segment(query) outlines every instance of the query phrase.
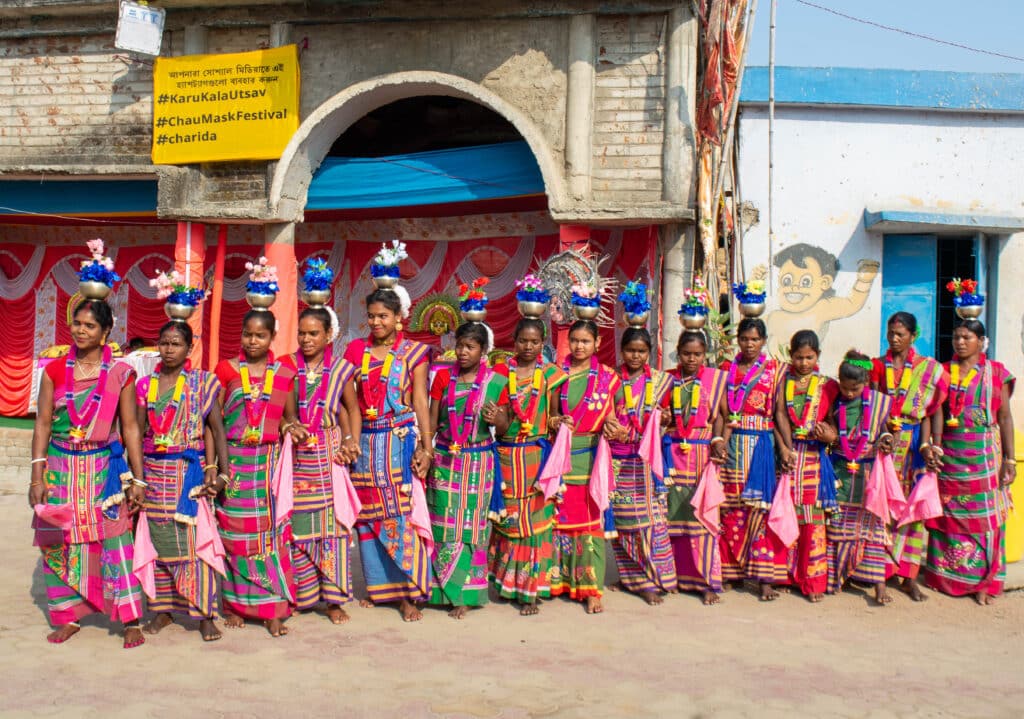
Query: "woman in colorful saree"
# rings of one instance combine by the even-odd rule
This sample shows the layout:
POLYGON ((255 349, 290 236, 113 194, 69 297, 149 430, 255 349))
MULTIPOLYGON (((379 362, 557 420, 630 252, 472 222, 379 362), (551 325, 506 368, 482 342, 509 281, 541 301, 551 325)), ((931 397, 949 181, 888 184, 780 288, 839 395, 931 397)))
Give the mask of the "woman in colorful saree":
POLYGON ((702 331, 686 331, 681 334, 677 344, 678 367, 670 372, 672 380, 669 397, 669 422, 663 441, 668 502, 667 520, 679 590, 701 593, 704 605, 717 604, 723 588, 719 540, 699 519, 692 501, 709 462, 721 465, 725 462, 727 442, 723 434, 727 409, 725 397, 726 372, 705 366, 707 339, 702 331))
POLYGON ((500 519, 495 493, 501 494, 501 475, 490 427, 501 437, 509 428, 507 378, 480 361, 489 348, 489 337, 485 324, 469 321, 459 326, 455 334, 457 367, 438 371, 431 388, 431 426, 436 427, 436 452, 426 491, 434 541, 432 560, 434 580, 429 604, 452 606, 449 616, 462 620, 470 607, 480 607, 488 602, 487 553, 491 534, 489 516, 500 519))
POLYGON ((226 575, 222 587, 225 622, 231 628, 243 627, 246 619, 261 620, 273 637, 288 634, 283 621, 290 616, 294 599, 294 577, 290 553, 291 531, 290 520, 291 488, 281 486, 279 466, 281 456, 280 433, 287 430, 298 443, 306 441, 306 433, 295 421, 294 386, 296 371, 290 357, 276 359, 269 348, 276 333, 276 320, 271 311, 252 309, 243 318, 242 349, 239 358, 221 361, 215 370, 222 385, 224 416, 231 469, 227 485, 218 498, 216 515, 226 553, 226 575))
POLYGON ((130 515, 140 507, 143 499, 142 461, 139 430, 134 405, 134 373, 129 365, 112 361, 112 349, 106 342, 115 321, 110 308, 103 300, 85 300, 75 308, 71 325, 72 344, 65 359, 51 362, 42 376, 32 445, 33 453, 29 503, 34 509, 35 544, 41 548, 51 624, 56 628, 47 638, 50 643, 64 643, 80 630, 80 618, 101 611, 125 625, 123 647, 131 648, 145 643, 138 621, 142 611, 141 588, 133 573, 133 535, 130 515))
POLYGON ((812 330, 800 330, 791 339, 789 350, 790 361, 776 397, 776 424, 780 446, 781 471, 791 473, 793 498, 800 533, 789 557, 789 579, 811 603, 820 602, 826 592, 828 579, 827 560, 826 518, 837 511, 836 477, 822 438, 832 434, 825 420, 835 396, 837 386, 818 370, 820 348, 818 336, 812 330))
POLYGON ((930 534, 924 580, 929 587, 954 596, 973 595, 980 606, 991 604, 1001 591, 1005 574, 1005 528, 1009 489, 1015 478, 1014 426, 1009 404, 1016 380, 1003 365, 986 357, 986 332, 982 323, 974 319, 961 321, 953 333, 952 341, 955 357, 944 366, 951 387, 946 407, 947 420, 941 434, 941 443, 944 453, 939 479, 939 493, 943 506, 943 516, 927 521, 930 534))
MULTIPOLYGON (((917 480, 929 465, 935 467, 941 462, 942 449, 931 440, 940 436, 943 421, 942 406, 948 393, 948 382, 938 361, 915 353, 913 344, 919 333, 916 317, 908 312, 897 312, 890 317, 887 324, 888 349, 884 356, 873 360, 872 388, 884 393, 892 399, 891 415, 888 421, 889 429, 895 437, 894 464, 905 496, 909 497, 917 480)), ((891 553, 896 574, 903 579, 901 587, 915 602, 925 600, 917 579, 929 543, 925 522, 916 521, 894 529, 891 553)))
POLYGON ((615 528, 607 523, 595 496, 606 494, 611 481, 611 467, 606 468, 608 476, 593 476, 599 441, 603 435, 606 440, 618 436, 622 428, 615 416, 623 401, 621 382, 616 372, 598 361, 596 354, 600 342, 596 323, 590 320, 577 320, 570 326, 569 339, 570 354, 562 368, 570 378, 561 387, 559 395, 559 414, 549 418, 550 430, 555 433, 564 422, 572 429, 571 471, 563 477, 566 487, 564 498, 558 509, 554 537, 556 558, 551 571, 551 596, 566 594, 572 599, 585 602, 588 615, 603 612, 602 593, 606 563, 605 532, 615 528))
POLYGON ((292 530, 291 558, 296 580, 295 606, 299 611, 312 610, 322 600, 326 605, 326 615, 333 624, 341 624, 350 618, 341 606, 351 600, 350 529, 345 526, 342 515, 353 512, 349 502, 340 468, 357 459, 358 448, 350 428, 350 414, 359 415, 352 379, 355 369, 345 358, 333 356, 332 342, 337 331, 335 318, 323 307, 307 307, 299 316, 296 391, 299 423, 308 434, 307 440, 294 448, 294 504, 291 522, 292 530))
MULTIPOLYGON (((146 632, 154 635, 173 622, 174 613, 199 621, 200 635, 205 642, 222 638, 214 621, 219 615, 216 572, 223 569, 223 552, 217 553, 213 545, 219 543, 208 502, 225 488, 229 462, 220 402, 221 385, 214 374, 191 368, 187 359, 193 343, 193 332, 186 322, 170 321, 160 329, 158 344, 160 360, 152 375, 138 379, 136 390, 139 422, 143 436, 145 499, 137 530, 137 542, 149 536, 153 583, 147 591, 155 592, 149 599, 149 609, 157 614, 145 627, 146 632)), ((142 556, 138 545, 135 554, 142 556)))
POLYGON ((507 512, 506 516, 495 524, 489 554, 489 572, 492 583, 501 597, 518 602, 523 617, 539 613, 540 599, 550 597, 549 575, 553 553, 554 500, 545 498, 543 490, 535 484, 551 447, 547 438, 549 408, 557 407, 559 387, 568 379, 565 371, 553 364, 544 362, 541 356, 545 334, 544 324, 538 319, 522 318, 514 330, 514 357, 509 360, 507 369, 511 415, 509 427, 497 444, 503 485, 503 497, 507 512))
POLYGON ((403 621, 418 621, 423 617, 416 605, 429 599, 430 587, 429 521, 413 521, 414 494, 422 492, 421 478, 427 476, 432 455, 428 391, 428 346, 403 337, 401 321, 408 313, 408 302, 393 289, 377 289, 365 299, 370 336, 350 342, 344 356, 355 368, 359 414, 352 418, 351 430, 360 449, 351 477, 362 506, 357 525, 361 559, 369 597, 361 605, 398 602, 403 621))
MULTIPOLYGON (((619 372, 625 401, 616 415, 620 430, 611 442, 612 457, 616 460, 615 490, 611 494, 616 533, 612 543, 619 575, 624 588, 643 597, 648 604, 657 605, 664 602, 663 593, 677 591, 677 581, 666 515, 666 488, 662 480, 654 475, 648 462, 641 457, 640 441, 647 423, 657 408, 668 404, 672 378, 669 374, 651 369, 649 362, 653 342, 647 329, 633 326, 625 330, 620 341, 622 364, 619 372)), ((657 452, 661 450, 660 423, 652 429, 658 433, 657 452)))
POLYGON ((769 529, 767 521, 768 509, 774 497, 775 467, 774 404, 781 368, 778 362, 764 353, 766 330, 763 320, 746 317, 737 325, 739 352, 734 360, 723 363, 721 367, 727 374, 728 425, 730 429, 727 460, 721 473, 726 500, 721 511, 722 533, 720 540, 721 545, 722 577, 726 587, 747 577, 759 581, 761 601, 771 601, 779 596, 773 585, 784 582, 787 576, 787 553, 785 547, 769 529))
POLYGON ((876 515, 877 510, 869 503, 866 488, 879 453, 891 454, 894 447, 893 435, 886 429, 892 400, 887 396, 870 388, 871 359, 851 349, 839 366, 837 388, 828 419, 829 428, 821 434, 822 440, 831 443, 836 441, 831 458, 839 484, 836 491, 839 509, 826 529, 828 544, 828 594, 840 592, 848 579, 873 585, 875 602, 881 607, 893 601, 885 586, 890 535, 887 526, 890 517, 876 515))

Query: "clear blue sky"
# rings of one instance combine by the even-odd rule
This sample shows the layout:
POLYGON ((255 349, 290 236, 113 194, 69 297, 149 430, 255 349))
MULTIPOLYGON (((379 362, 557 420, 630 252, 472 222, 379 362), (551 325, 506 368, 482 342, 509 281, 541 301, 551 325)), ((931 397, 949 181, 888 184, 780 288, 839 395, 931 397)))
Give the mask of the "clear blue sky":
MULTIPOLYGON (((776 65, 858 67, 1024 73, 1024 62, 976 53, 861 24, 791 0, 778 0, 776 19, 776 65)), ((986 50, 1024 57, 1024 0, 835 0, 809 0, 817 4, 856 17, 986 50)), ((753 38, 747 59, 748 65, 767 65, 770 10, 771 0, 759 0, 753 38)))

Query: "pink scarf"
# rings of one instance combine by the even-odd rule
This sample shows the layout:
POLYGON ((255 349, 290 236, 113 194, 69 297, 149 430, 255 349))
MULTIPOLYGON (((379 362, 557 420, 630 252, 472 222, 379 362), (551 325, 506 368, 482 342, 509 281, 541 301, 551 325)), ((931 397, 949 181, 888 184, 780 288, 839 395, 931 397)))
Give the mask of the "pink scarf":
POLYGON ((886 523, 891 519, 898 520, 904 514, 906 507, 906 500, 904 496, 890 455, 879 453, 871 469, 864 491, 864 508, 886 523))
POLYGON ((707 531, 716 536, 721 532, 719 507, 727 500, 720 479, 718 466, 711 462, 707 462, 695 492, 690 502, 695 511, 695 517, 707 531))
POLYGON ((609 506, 610 496, 615 486, 610 445, 602 434, 598 444, 595 459, 589 482, 589 494, 599 509, 603 511, 609 506))
POLYGON ((656 408, 649 415, 640 440, 638 451, 639 456, 646 462, 651 469, 652 474, 657 478, 659 482, 664 482, 665 475, 661 441, 661 410, 656 408))
POLYGON ((799 535, 799 529, 797 516, 791 490, 793 479, 791 474, 785 473, 780 476, 768 518, 768 526, 785 547, 791 547, 796 541, 799 535))
POLYGON ((542 469, 537 481, 538 486, 542 489, 545 500, 549 500, 562 490, 563 486, 562 477, 571 471, 571 430, 567 424, 561 424, 549 455, 542 469))
POLYGON ((280 456, 274 474, 272 485, 274 495, 275 515, 275 526, 279 526, 291 516, 294 505, 293 470, 293 454, 292 439, 290 433, 285 433, 280 456))
POLYGON ((347 530, 351 531, 355 524, 362 506, 357 493, 351 481, 348 467, 332 461, 332 485, 333 503, 336 521, 343 525, 347 530))
POLYGON ((423 542, 429 554, 432 554, 434 543, 432 528, 422 480, 414 476, 412 483, 412 509, 410 517, 410 523, 423 542))
POLYGON ((937 476, 935 472, 929 471, 921 475, 912 490, 908 499, 906 508, 898 522, 899 527, 915 522, 943 516, 943 509, 939 494, 937 476))
MULTIPOLYGON (((225 551, 206 498, 200 497, 197 502, 198 508, 196 519, 196 557, 212 568, 223 577, 227 574, 224 562, 225 551)), ((146 595, 151 599, 156 598, 155 573, 155 565, 158 555, 152 542, 147 514, 144 510, 139 513, 135 534, 133 550, 133 565, 132 570, 146 595)))

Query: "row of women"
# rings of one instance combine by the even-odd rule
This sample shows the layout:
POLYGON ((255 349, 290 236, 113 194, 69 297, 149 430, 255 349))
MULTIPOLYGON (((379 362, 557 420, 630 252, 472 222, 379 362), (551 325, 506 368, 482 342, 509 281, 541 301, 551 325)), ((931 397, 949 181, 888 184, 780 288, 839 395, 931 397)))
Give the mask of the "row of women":
POLYGON ((624 332, 618 370, 597 362, 598 327, 586 319, 570 326, 569 355, 561 366, 544 362, 545 325, 526 317, 515 327, 514 354, 505 364, 487 365, 490 334, 484 324, 470 321, 457 328, 456 365, 428 377, 428 347, 403 336, 401 322, 408 309, 395 291, 380 288, 365 298, 370 336, 353 341, 340 358, 331 352, 337 324, 325 309, 308 308, 301 313, 296 356, 274 357, 275 318, 269 311, 251 311, 245 318, 239 357, 221 362, 213 375, 188 366, 192 335, 186 324, 170 321, 159 334, 160 363, 151 376, 136 379, 105 343, 114 321, 104 301, 86 300, 74 311, 69 356, 48 366, 41 385, 30 493, 55 644, 74 636, 84 615, 102 611, 125 624, 125 647, 142 644, 142 593, 154 615, 145 630, 154 634, 180 616, 198 620, 203 640, 219 639, 218 617, 234 628, 256 619, 279 637, 290 614, 324 604, 330 621, 344 623, 352 590, 349 550, 357 541, 370 605, 394 603, 406 621, 420 620, 424 603, 447 606, 456 619, 487 602, 490 590, 535 615, 543 598, 564 595, 600 613, 609 535, 622 587, 657 605, 666 592, 696 592, 710 605, 730 586, 755 580, 762 600, 774 599, 780 585, 792 585, 814 602, 848 582, 872 584, 878 604, 887 604, 886 579, 897 574, 911 598, 923 599, 918 573, 934 589, 988 603, 1001 589, 1005 489, 1014 478, 1010 374, 984 354, 985 328, 975 320, 961 322, 953 334, 954 359, 944 366, 913 351, 916 319, 900 312, 888 322, 889 351, 874 361, 851 350, 832 381, 818 370, 818 338, 808 330, 793 336, 788 364, 766 356, 764 323, 748 317, 738 325, 738 354, 719 368, 707 367, 705 334, 688 330, 678 339, 678 367, 666 373, 650 367, 651 338, 644 328, 624 332), (867 507, 866 490, 875 461, 888 455, 907 497, 928 472, 937 473, 942 512, 926 520, 897 523, 867 507), (788 543, 775 529, 771 509, 785 476, 799 531, 788 543), (657 459, 641 450, 649 440, 657 417, 657 459))

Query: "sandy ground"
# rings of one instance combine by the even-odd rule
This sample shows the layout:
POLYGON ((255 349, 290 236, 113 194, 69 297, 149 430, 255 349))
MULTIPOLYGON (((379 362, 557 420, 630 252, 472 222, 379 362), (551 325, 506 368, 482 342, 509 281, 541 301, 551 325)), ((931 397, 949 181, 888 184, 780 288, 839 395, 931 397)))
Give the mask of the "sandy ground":
POLYGON ((925 605, 916 605, 900 594, 889 608, 876 608, 857 590, 813 606, 794 594, 765 605, 749 592, 730 592, 719 607, 705 608, 695 596, 672 596, 661 607, 650 607, 631 595, 608 592, 603 616, 586 616, 580 606, 563 600, 547 603, 538 617, 520 618, 512 605, 496 602, 457 623, 440 610, 428 610, 422 622, 404 625, 394 609, 348 607, 353 621, 335 628, 320 613, 292 618, 289 637, 274 639, 258 626, 226 631, 223 640, 203 646, 193 625, 170 627, 139 649, 125 651, 105 618, 89 618, 79 635, 63 646, 48 646, 44 593, 36 550, 30 546, 29 513, 21 495, 0 496, 0 545, 11 549, 0 569, 0 670, 4 679, 0 710, 3 716, 214 717, 338 716, 351 717, 617 717, 632 716, 719 717, 1019 717, 1024 703, 1024 592, 1010 592, 989 608, 933 594, 925 605))

